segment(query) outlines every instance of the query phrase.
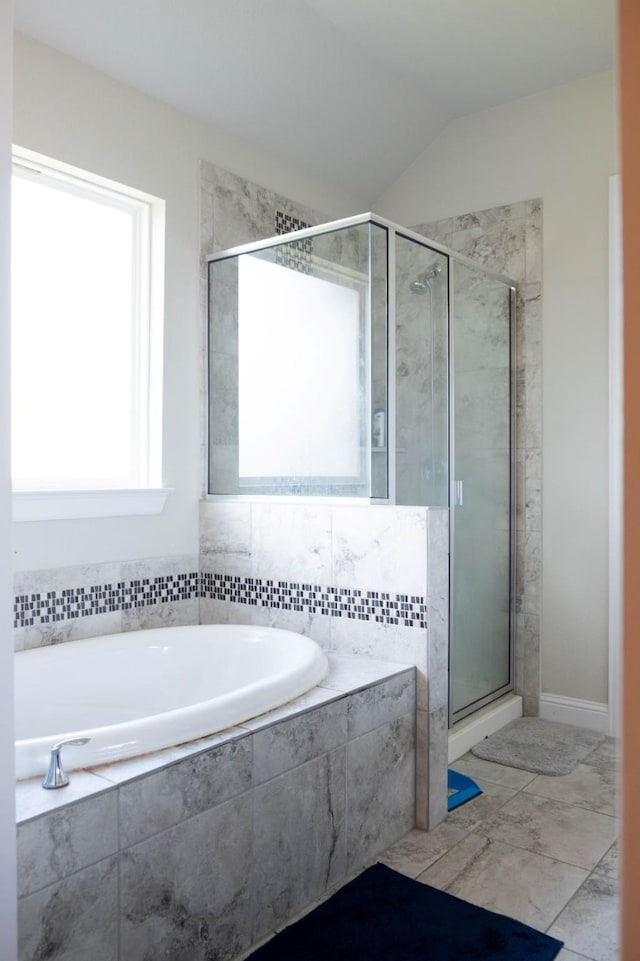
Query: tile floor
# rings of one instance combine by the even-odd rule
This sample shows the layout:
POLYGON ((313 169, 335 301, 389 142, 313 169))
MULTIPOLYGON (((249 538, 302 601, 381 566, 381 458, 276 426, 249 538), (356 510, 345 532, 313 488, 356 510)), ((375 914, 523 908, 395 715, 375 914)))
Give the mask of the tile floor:
POLYGON ((557 961, 618 961, 618 910, 617 881, 619 824, 616 801, 616 744, 609 738, 567 776, 547 777, 481 760, 468 753, 452 766, 476 779, 484 793, 452 812, 445 821, 429 834, 413 830, 378 859, 403 873, 469 901, 520 920, 565 942, 557 961))

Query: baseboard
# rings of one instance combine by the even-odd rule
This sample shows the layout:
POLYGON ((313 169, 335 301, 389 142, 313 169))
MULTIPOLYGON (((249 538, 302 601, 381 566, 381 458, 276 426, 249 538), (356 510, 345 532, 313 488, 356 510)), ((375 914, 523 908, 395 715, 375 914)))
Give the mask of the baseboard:
POLYGON ((556 721, 590 729, 603 734, 610 734, 610 723, 608 705, 604 704, 550 694, 541 694, 539 716, 544 719, 556 721))

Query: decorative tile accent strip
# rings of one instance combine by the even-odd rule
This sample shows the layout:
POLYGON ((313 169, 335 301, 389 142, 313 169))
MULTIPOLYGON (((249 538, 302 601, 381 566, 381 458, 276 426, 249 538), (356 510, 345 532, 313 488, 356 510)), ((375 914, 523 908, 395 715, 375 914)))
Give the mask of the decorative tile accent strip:
POLYGON ((14 628, 29 627, 107 613, 203 597, 256 606, 268 607, 426 629, 426 603, 424 597, 383 592, 245 577, 220 574, 190 572, 155 577, 46 592, 17 595, 14 601, 14 628))
POLYGON ((19 595, 14 599, 14 627, 24 627, 137 608, 163 603, 192 599, 200 596, 199 572, 190 572, 93 586, 19 595))
MULTIPOLYGON (((312 272, 311 258, 313 251, 313 238, 307 237, 275 248, 276 263, 307 274, 312 272)), ((311 225, 279 210, 276 210, 275 219, 275 234, 279 236, 293 231, 305 229, 311 225)))
POLYGON ((201 578, 201 597, 250 605, 341 617, 381 623, 427 629, 425 597, 329 586, 325 587, 304 583, 280 581, 213 573, 202 573, 201 578))

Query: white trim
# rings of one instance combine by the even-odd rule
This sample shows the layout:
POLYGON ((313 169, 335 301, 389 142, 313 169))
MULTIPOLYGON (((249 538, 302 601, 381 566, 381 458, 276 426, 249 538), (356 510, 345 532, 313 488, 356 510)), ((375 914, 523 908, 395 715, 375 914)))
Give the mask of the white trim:
POLYGON ((542 693, 540 697, 540 709, 539 716, 544 719, 550 720, 590 729, 603 734, 610 734, 609 710, 607 704, 542 693))
POLYGON ((13 496, 13 522, 21 522, 52 520, 161 514, 172 488, 158 488, 156 489, 44 491, 14 491, 13 496))
MULTIPOLYGON (((130 348, 131 374, 127 389, 131 396, 129 469, 125 477, 111 480, 116 487, 119 483, 131 488, 155 488, 162 484, 162 414, 164 297, 164 258, 165 200, 26 149, 14 145, 12 155, 14 175, 26 180, 45 182, 56 189, 107 207, 125 211, 131 219, 131 337, 130 348)), ((48 489, 51 478, 18 478, 19 486, 48 489)), ((72 478, 66 484, 70 491, 75 483, 82 494, 81 478, 72 478)), ((97 485, 101 482, 95 475, 91 482, 97 485)))
POLYGON ((495 733, 511 721, 522 717, 523 711, 523 698, 518 695, 510 694, 456 724, 449 733, 448 746, 448 762, 452 763, 485 738, 495 733))
POLYGON ((608 662, 609 734, 619 736, 621 732, 621 675, 623 576, 623 357, 622 262, 621 201, 620 174, 610 178, 609 185, 609 474, 609 611, 608 662))
POLYGON ((17 961, 17 923, 15 795, 13 717, 13 646, 11 642, 13 598, 12 571, 10 476, 10 213, 10 136, 12 120, 13 3, 0 3, 0 422, 2 426, 0 433, 0 629, 2 640, 0 647, 0 847, 2 862, 0 881, 0 957, 5 961, 17 961))

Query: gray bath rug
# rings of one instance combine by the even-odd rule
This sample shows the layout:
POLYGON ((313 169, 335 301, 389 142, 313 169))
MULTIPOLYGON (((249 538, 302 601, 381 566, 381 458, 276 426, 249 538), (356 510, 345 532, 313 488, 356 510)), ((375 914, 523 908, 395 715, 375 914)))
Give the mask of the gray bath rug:
POLYGON ((605 740, 604 735, 582 728, 536 718, 522 718, 513 721, 472 748, 472 753, 477 757, 535 773, 555 776, 569 774, 578 763, 605 740))

